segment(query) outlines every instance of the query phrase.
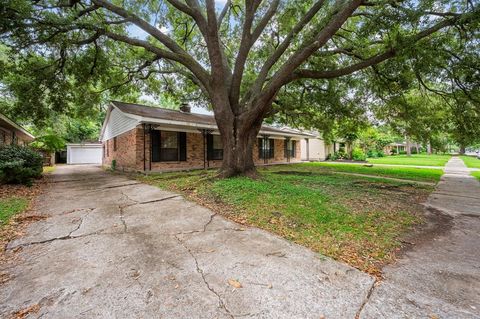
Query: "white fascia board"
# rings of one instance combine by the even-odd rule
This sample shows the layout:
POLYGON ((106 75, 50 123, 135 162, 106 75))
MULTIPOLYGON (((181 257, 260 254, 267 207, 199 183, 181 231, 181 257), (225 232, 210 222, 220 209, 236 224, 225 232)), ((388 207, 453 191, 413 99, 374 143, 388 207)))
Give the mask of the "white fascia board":
MULTIPOLYGON (((155 125, 153 128, 153 129, 163 131, 183 132, 192 133, 201 134, 201 129, 190 128, 186 128, 183 126, 168 126, 164 124, 162 125, 155 125)), ((211 134, 215 135, 219 135, 219 132, 217 131, 212 131, 211 134)))
MULTIPOLYGON (((136 128, 136 126, 133 128, 126 128, 122 130, 119 131, 119 133, 111 137, 112 138, 116 137, 127 132, 132 130, 132 129, 136 128)), ((103 139, 103 135, 102 138, 100 140, 101 142, 105 142, 106 140, 103 139)), ((138 126, 138 123, 137 124, 138 126)))
POLYGON ((264 131, 261 130, 259 133, 258 137, 261 138, 262 136, 263 135, 272 136, 272 138, 279 139, 285 139, 285 137, 289 137, 293 139, 298 140, 308 138, 314 138, 305 135, 301 135, 288 133, 272 132, 264 131))
MULTIPOLYGON (((110 103, 110 107, 108 108, 106 117, 102 127, 101 134, 99 138, 100 143, 101 142, 105 142, 104 137, 105 130, 108 122, 110 120, 110 116, 111 112, 114 108, 123 115, 129 118, 131 118, 137 120, 137 122, 136 126, 141 123, 140 122, 141 116, 134 115, 127 113, 123 112, 112 103, 110 103)), ((125 129, 120 131, 120 132, 111 138, 118 136, 132 130, 131 128, 127 128, 125 129)))
POLYGON ((110 117, 111 110, 112 110, 114 106, 113 103, 110 102, 110 104, 108 108, 107 107, 107 112, 103 123, 102 126, 101 131, 99 136, 99 140, 102 141, 103 141, 104 132, 110 117))
MULTIPOLYGON (((185 131, 185 127, 189 127, 199 129, 210 129, 215 131, 211 134, 218 134, 218 129, 217 125, 204 124, 200 123, 196 123, 181 121, 169 120, 138 116, 139 115, 127 114, 126 115, 139 121, 139 123, 152 124, 159 124, 160 129, 162 127, 161 124, 174 126, 185 131)), ((274 136, 282 138, 289 137, 297 139, 309 138, 309 136, 305 135, 301 135, 284 132, 274 132, 264 131, 260 130, 259 134, 263 135, 267 135, 274 136)), ((193 133, 197 131, 192 130, 193 133)), ((314 138, 313 136, 310 138, 314 138)))
POLYGON ((215 125, 196 123, 181 121, 169 120, 152 118, 148 117, 143 117, 135 115, 130 115, 130 117, 137 119, 142 123, 149 124, 163 124, 184 127, 192 127, 200 129, 209 129, 218 130, 217 126, 215 125))
POLYGON ((70 143, 65 145, 68 147, 102 147, 102 143, 72 143, 70 144, 70 143))

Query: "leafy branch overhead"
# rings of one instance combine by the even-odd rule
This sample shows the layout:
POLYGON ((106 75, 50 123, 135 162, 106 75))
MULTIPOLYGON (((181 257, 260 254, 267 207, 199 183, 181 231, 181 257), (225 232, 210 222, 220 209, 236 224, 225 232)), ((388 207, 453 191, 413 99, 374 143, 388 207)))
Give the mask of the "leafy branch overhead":
MULTIPOLYGON (((223 140, 225 157, 223 170, 229 175, 253 169, 251 157, 252 144, 264 118, 282 110, 282 102, 273 106, 284 88, 303 81, 316 81, 320 83, 346 76, 373 67, 375 71, 388 77, 388 72, 378 66, 390 59, 403 60, 405 66, 415 60, 430 59, 439 51, 462 55, 459 44, 468 42, 476 36, 480 14, 479 4, 471 1, 385 1, 345 0, 339 1, 263 0, 227 1, 223 5, 213 0, 190 0, 124 1, 92 0, 48 1, 4 0, 0 30, 5 43, 23 57, 34 54, 43 56, 49 64, 45 66, 56 79, 75 88, 84 87, 88 93, 107 92, 135 97, 134 91, 154 96, 166 91, 178 94, 180 86, 182 93, 208 104, 213 108, 223 140), (434 43, 440 44, 436 50, 427 49, 434 43)), ((419 79, 439 68, 430 62, 430 68, 420 68, 418 74, 419 79)), ((81 99, 80 96, 71 96, 72 101, 81 99)), ((52 87, 49 93, 62 88, 52 87)))

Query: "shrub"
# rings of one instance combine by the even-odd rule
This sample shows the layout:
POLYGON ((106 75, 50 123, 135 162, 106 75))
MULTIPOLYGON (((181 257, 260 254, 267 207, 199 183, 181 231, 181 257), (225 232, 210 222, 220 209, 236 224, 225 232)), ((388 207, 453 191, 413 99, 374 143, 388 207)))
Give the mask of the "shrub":
POLYGON ((40 154, 25 146, 11 145, 0 147, 0 183, 19 183, 29 185, 32 183, 32 178, 37 178, 41 176, 43 168, 43 160, 40 154))
POLYGON ((114 158, 111 163, 111 170, 114 171, 116 170, 116 161, 114 158))
POLYGON ((367 153, 367 157, 372 158, 376 158, 377 156, 377 151, 375 150, 368 150, 367 153))
POLYGON ((377 157, 385 157, 385 155, 383 151, 377 151, 377 157))
POLYGON ((329 155, 328 159, 334 161, 340 159, 347 159, 349 155, 342 150, 339 151, 337 151, 332 154, 329 155))
POLYGON ((366 156, 364 152, 359 148, 354 148, 352 151, 352 159, 358 161, 364 161, 366 160, 366 156))

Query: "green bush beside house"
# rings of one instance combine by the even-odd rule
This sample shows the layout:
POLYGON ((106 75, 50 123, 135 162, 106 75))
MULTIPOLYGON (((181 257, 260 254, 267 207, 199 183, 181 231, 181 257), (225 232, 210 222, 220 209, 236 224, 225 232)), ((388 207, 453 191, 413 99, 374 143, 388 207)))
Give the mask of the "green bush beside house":
POLYGON ((42 175, 43 167, 43 160, 41 155, 30 148, 25 146, 13 145, 8 145, 0 148, 0 183, 7 184, 20 184, 31 185, 34 178, 38 178, 42 175))

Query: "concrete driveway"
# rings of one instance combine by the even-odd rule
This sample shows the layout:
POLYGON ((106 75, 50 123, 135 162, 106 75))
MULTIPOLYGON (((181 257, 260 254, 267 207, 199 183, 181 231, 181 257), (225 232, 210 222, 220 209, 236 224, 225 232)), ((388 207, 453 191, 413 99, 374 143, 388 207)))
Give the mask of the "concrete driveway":
POLYGON ((0 286, 0 317, 5 318, 21 311, 33 318, 231 318, 238 317, 279 318, 354 318, 362 307, 374 283, 374 278, 355 269, 322 256, 261 230, 244 227, 229 221, 175 194, 116 175, 105 173, 95 166, 64 166, 57 169, 48 190, 38 201, 36 210, 48 218, 30 225, 26 234, 7 246, 18 258, 0 269, 8 273, 10 280, 0 286))

